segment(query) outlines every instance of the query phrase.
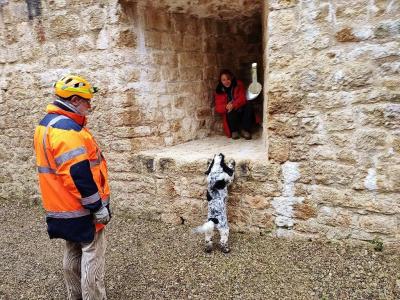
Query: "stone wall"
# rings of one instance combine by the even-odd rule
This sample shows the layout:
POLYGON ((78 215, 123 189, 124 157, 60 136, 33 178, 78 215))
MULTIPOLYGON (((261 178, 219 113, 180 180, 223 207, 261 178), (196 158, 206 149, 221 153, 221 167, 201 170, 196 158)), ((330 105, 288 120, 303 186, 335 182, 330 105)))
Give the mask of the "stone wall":
MULTIPOLYGON (((19 202, 39 200, 32 143, 33 130, 43 114, 46 104, 53 100, 51 84, 66 72, 78 73, 88 78, 102 89, 94 101, 97 107, 89 121, 89 126, 99 141, 109 163, 114 202, 141 211, 156 210, 165 221, 182 218, 196 224, 203 216, 204 192, 202 171, 203 161, 186 164, 166 159, 159 161, 138 153, 143 150, 168 146, 209 136, 218 121, 212 110, 212 95, 220 67, 229 67, 246 80, 247 64, 255 60, 264 66, 264 136, 269 158, 262 162, 249 160, 241 162, 237 179, 231 190, 230 217, 236 230, 272 232, 276 235, 359 239, 370 240, 377 237, 389 242, 399 241, 400 193, 400 91, 398 86, 400 57, 400 4, 396 1, 361 0, 345 1, 321 1, 271 0, 261 15, 253 1, 241 1, 249 10, 236 17, 223 18, 230 15, 228 1, 223 1, 222 15, 202 15, 201 11, 192 15, 190 5, 183 8, 185 15, 170 9, 188 1, 163 1, 155 3, 174 3, 168 10, 156 5, 152 7, 132 1, 103 0, 99 1, 83 0, 27 1, 0 1, 0 184, 0 198, 19 202), (259 27, 262 19, 263 44, 255 29, 259 27), (240 44, 235 53, 230 46, 240 44)), ((215 1, 202 1, 213 6, 215 1)), ((240 11, 235 3, 234 12, 240 11)))
POLYGON ((238 70, 239 55, 248 52, 257 53, 256 43, 260 44, 260 39, 247 43, 247 33, 254 28, 252 19, 232 22, 234 31, 229 34, 224 20, 207 19, 180 13, 167 12, 161 8, 144 6, 142 1, 83 1, 60 1, 42 2, 33 1, 5 1, 0 4, 0 27, 1 43, 0 56, 1 154, 6 167, 1 170, 0 195, 5 198, 37 198, 36 180, 33 175, 32 138, 34 127, 43 115, 45 106, 54 99, 51 86, 62 75, 68 72, 81 74, 101 88, 94 101, 97 108, 89 120, 89 124, 109 157, 112 175, 125 169, 124 165, 131 155, 142 149, 168 146, 207 136, 212 132, 220 130, 218 117, 214 116, 212 96, 217 80, 219 70, 226 63, 238 70), (228 50, 236 42, 237 53, 228 50), (239 25, 246 22, 242 29, 239 25))
POLYGON ((268 58, 269 68, 268 91, 268 141, 270 162, 281 163, 285 188, 282 196, 273 200, 272 205, 276 206, 277 216, 275 223, 280 227, 293 227, 297 232, 310 233, 322 233, 331 238, 371 239, 375 234, 382 235, 385 240, 399 240, 400 193, 400 91, 398 82, 400 78, 400 4, 396 1, 330 1, 278 1, 270 1, 270 12, 268 18, 268 58), (285 217, 292 208, 297 220, 293 223, 285 217))

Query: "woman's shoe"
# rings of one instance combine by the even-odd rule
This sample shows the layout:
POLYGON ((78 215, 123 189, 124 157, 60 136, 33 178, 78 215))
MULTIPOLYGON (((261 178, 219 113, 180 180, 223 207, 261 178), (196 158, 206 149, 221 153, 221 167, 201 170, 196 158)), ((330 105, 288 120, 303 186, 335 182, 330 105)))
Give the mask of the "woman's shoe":
POLYGON ((236 140, 240 138, 239 135, 239 133, 237 132, 232 132, 232 136, 231 134, 232 139, 236 140))
POLYGON ((243 130, 242 132, 242 136, 247 140, 251 140, 252 138, 251 133, 250 133, 247 131, 243 130))

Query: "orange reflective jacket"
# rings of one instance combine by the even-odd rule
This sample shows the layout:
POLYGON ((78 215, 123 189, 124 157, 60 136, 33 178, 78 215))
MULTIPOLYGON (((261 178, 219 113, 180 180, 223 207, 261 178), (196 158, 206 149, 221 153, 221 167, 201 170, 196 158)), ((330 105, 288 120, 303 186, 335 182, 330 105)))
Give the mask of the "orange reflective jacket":
POLYGON ((93 214, 103 206, 109 208, 109 188, 106 162, 97 144, 88 129, 84 127, 86 122, 86 118, 73 112, 59 100, 47 106, 47 114, 36 128, 34 139, 34 146, 36 154, 40 189, 42 194, 43 206, 46 212, 46 219, 50 238, 61 238, 76 242, 89 242, 93 240, 95 231, 101 230, 105 225, 93 224, 93 214))

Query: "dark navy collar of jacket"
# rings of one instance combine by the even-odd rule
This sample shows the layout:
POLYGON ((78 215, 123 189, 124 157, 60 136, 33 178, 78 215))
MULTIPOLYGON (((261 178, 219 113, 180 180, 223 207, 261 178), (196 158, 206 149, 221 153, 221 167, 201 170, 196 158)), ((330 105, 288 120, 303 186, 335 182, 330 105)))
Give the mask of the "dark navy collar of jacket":
POLYGON ((86 125, 87 120, 86 116, 81 115, 76 113, 70 108, 69 108, 67 104, 65 105, 60 101, 56 101, 53 103, 48 105, 46 109, 46 112, 50 114, 56 114, 63 115, 71 119, 78 124, 83 127, 86 125))

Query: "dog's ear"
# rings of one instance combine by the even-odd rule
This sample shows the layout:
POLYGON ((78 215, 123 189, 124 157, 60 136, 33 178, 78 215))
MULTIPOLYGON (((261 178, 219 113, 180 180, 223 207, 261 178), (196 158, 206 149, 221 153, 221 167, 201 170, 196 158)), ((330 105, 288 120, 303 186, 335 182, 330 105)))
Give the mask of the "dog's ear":
POLYGON ((205 175, 209 175, 209 173, 210 173, 214 163, 214 158, 211 162, 211 160, 208 161, 208 166, 209 164, 207 171, 206 170, 205 175))
POLYGON ((230 176, 232 176, 234 171, 234 168, 231 168, 226 165, 224 160, 224 156, 222 156, 221 164, 221 168, 222 167, 224 172, 228 174, 230 176))

